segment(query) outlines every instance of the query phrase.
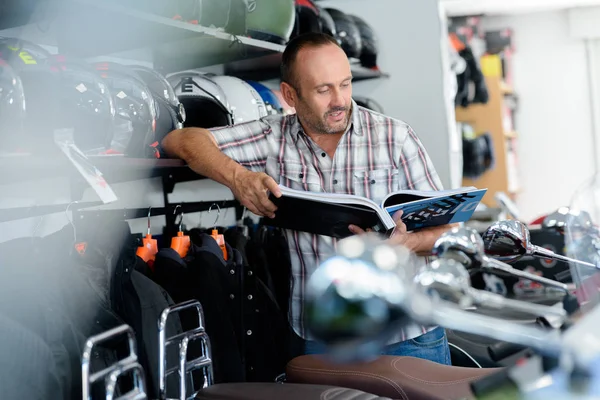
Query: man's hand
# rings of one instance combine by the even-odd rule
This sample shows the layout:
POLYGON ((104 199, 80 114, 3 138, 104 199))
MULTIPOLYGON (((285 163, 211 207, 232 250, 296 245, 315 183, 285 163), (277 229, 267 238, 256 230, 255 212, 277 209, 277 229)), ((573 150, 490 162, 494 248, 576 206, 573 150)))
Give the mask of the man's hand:
MULTIPOLYGON (((419 255, 430 255, 436 240, 445 232, 453 228, 457 224, 446 225, 435 227, 425 228, 415 231, 407 232, 406 225, 402 222, 401 217, 404 211, 400 210, 393 215, 393 218, 396 223, 396 227, 392 235, 388 240, 389 243, 404 246, 413 252, 419 255)), ((349 230, 356 234, 361 234, 366 232, 364 230, 354 225, 350 225, 349 230)))
POLYGON ((411 246, 410 236, 415 234, 411 232, 407 232, 407 227, 403 222, 401 218, 403 214, 403 210, 400 210, 393 214, 393 218, 396 223, 396 227, 390 237, 389 241, 391 244, 395 244, 402 245, 408 247, 412 251, 416 251, 408 246, 411 246))
MULTIPOLYGON (((389 242, 393 244, 403 245, 407 247, 411 244, 410 237, 413 233, 407 231, 406 225, 402 221, 401 216, 403 215, 403 211, 399 209, 392 217, 396 223, 396 227, 390 237, 389 242)), ((349 225, 349 229, 352 233, 357 234, 362 234, 366 231, 357 226, 353 225, 349 225)), ((366 232, 371 232, 371 229, 367 229, 366 232)), ((408 248, 412 251, 414 249, 408 248)))
POLYGON ((273 218, 277 209, 274 203, 269 200, 268 196, 268 192, 272 192, 275 197, 279 198, 281 195, 278 185, 273 178, 266 174, 261 172, 255 172, 240 169, 235 175, 234 179, 234 183, 230 189, 231 189, 236 199, 250 211, 257 215, 273 218))

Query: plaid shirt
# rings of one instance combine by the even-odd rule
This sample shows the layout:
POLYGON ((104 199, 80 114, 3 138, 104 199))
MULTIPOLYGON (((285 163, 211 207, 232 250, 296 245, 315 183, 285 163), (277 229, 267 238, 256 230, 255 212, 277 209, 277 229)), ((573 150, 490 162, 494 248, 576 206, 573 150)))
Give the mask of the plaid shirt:
MULTIPOLYGON (((283 186, 308 191, 352 194, 367 197, 379 203, 391 191, 407 189, 422 190, 440 190, 442 185, 430 159, 417 136, 407 124, 360 107, 353 100, 351 124, 340 140, 333 160, 305 134, 295 114, 286 116, 269 116, 260 120, 211 130, 222 152, 243 166, 253 171, 265 172, 283 186)), ((320 263, 334 254, 337 239, 295 231, 287 231, 286 235, 290 250, 293 276, 290 315, 291 323, 297 334, 310 341, 303 322, 305 285, 307 280, 320 263)), ((392 343, 399 342, 419 336, 432 328, 413 326, 405 329, 393 338, 392 343)))

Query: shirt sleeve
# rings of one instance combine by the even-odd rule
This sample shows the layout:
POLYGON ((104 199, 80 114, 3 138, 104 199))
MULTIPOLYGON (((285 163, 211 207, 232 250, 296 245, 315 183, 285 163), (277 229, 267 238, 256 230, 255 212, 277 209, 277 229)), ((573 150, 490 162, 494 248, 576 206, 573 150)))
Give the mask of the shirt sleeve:
POLYGON ((209 130, 213 135, 219 148, 223 153, 249 170, 256 172, 264 172, 266 167, 269 147, 268 142, 269 136, 272 132, 271 126, 262 120, 258 120, 240 124, 210 129, 209 130))
POLYGON ((400 173, 405 175, 407 189, 412 190, 430 191, 431 190, 443 190, 443 185, 428 154, 420 140, 410 126, 407 126, 407 134, 401 149, 399 159, 399 164, 400 173))

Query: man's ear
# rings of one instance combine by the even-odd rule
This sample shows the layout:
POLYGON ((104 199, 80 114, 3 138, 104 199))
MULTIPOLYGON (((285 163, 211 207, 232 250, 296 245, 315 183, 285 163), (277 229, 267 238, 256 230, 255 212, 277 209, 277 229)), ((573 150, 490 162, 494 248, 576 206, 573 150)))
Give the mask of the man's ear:
POLYGON ((296 91, 292 86, 285 82, 281 82, 280 86, 280 90, 283 97, 285 101, 290 107, 295 108, 295 107, 297 100, 297 95, 296 91))

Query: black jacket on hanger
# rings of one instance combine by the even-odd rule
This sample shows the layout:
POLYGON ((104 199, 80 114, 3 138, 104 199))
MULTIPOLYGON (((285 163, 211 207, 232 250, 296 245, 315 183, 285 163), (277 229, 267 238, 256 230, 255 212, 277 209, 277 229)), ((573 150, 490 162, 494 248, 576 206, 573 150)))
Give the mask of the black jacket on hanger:
MULTIPOLYGON (((227 290, 229 282, 228 277, 229 271, 220 248, 214 239, 207 234, 194 239, 184 260, 173 250, 167 247, 158 251, 154 264, 154 272, 153 279, 168 291, 174 300, 178 303, 196 298, 201 303, 205 320, 205 329, 209 336, 213 358, 214 382, 241 382, 245 380, 242 357, 238 348, 238 344, 231 316, 231 300, 227 290)), ((197 318, 194 314, 182 313, 181 321, 184 331, 196 328, 198 324, 197 318)), ((190 349, 196 357, 200 354, 197 347, 192 342, 190 349)), ((195 378, 194 382, 197 389, 199 383, 195 378)))
MULTIPOLYGON (((144 261, 135 254, 137 243, 133 238, 128 223, 124 221, 109 222, 104 223, 99 221, 93 225, 100 229, 94 239, 90 242, 107 261, 105 265, 107 273, 106 278, 109 282, 110 288, 109 292, 111 307, 135 332, 139 360, 145 371, 148 394, 153 398, 158 398, 159 392, 158 380, 159 352, 158 322, 164 309, 175 304, 165 290, 147 276, 149 270, 144 261)), ((181 324, 178 314, 172 314, 167 321, 166 336, 170 337, 182 332, 181 324)), ((167 379, 168 396, 175 398, 178 392, 178 378, 176 374, 171 374, 167 379)), ((167 353, 167 365, 170 367, 178 365, 178 359, 176 346, 172 346, 167 353)), ((92 264, 99 265, 103 264, 102 260, 90 261, 92 264)), ((82 262, 87 260, 84 254, 82 262)))
MULTIPOLYGON (((231 301, 231 316, 245 368, 245 377, 247 381, 262 382, 273 382, 278 375, 284 372, 288 353, 287 311, 280 310, 274 294, 274 286, 270 270, 282 266, 270 267, 264 244, 246 236, 239 227, 222 229, 229 255, 234 247, 234 256, 230 256, 225 267, 229 271, 227 291, 231 301)), ((206 236, 206 232, 196 236, 199 230, 192 229, 189 234, 192 240, 202 242, 202 235, 206 236)))
POLYGON ((240 227, 234 227, 224 231, 224 236, 227 242, 237 249, 242 249, 245 256, 243 272, 239 276, 243 278, 240 289, 236 288, 232 292, 240 292, 242 316, 242 326, 235 331, 245 339, 241 349, 245 360, 246 376, 246 381, 267 382, 273 382, 278 375, 284 372, 288 354, 287 309, 281 310, 275 295, 276 289, 271 272, 272 268, 264 244, 257 242, 255 238, 248 237, 240 227))

